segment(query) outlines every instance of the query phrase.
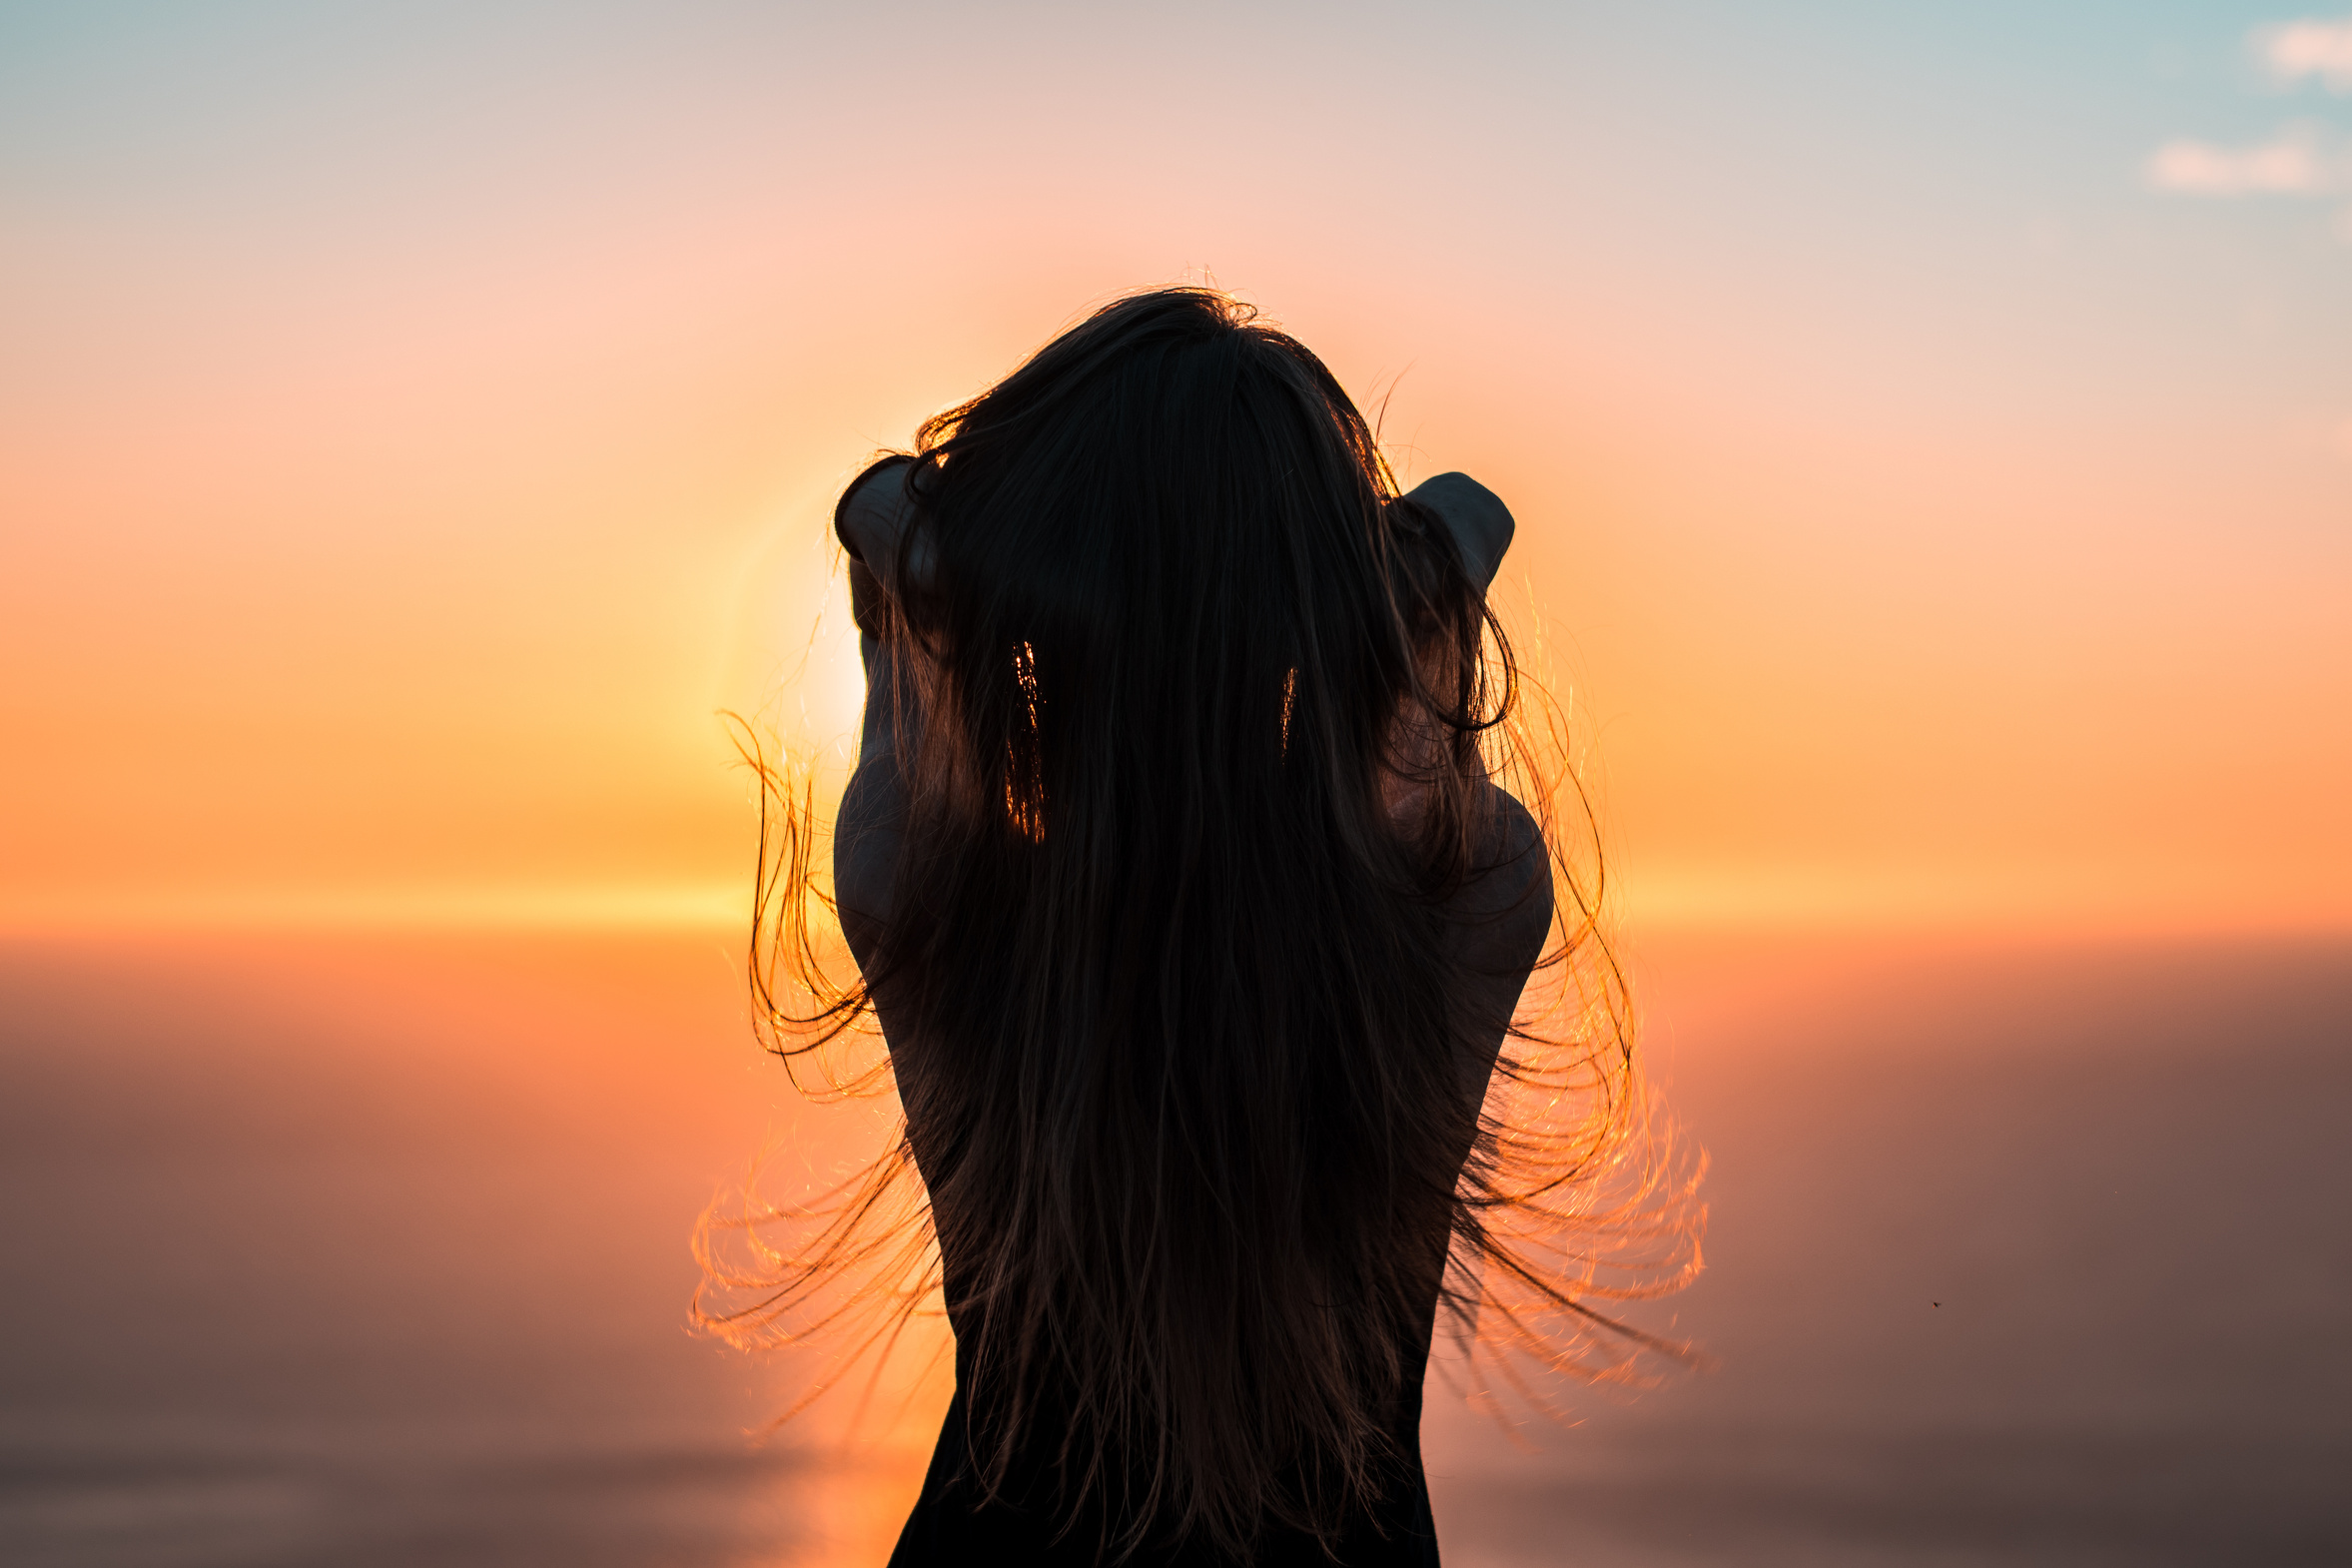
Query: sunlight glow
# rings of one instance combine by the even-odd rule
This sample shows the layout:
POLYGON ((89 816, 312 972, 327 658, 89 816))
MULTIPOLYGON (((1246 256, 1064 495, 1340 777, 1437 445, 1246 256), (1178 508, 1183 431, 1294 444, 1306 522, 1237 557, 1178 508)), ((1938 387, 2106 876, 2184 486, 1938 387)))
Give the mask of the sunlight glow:
POLYGON ((0 900, 0 933, 21 934, 92 929, 307 930, 637 930, 748 928, 747 890, 731 882, 667 885, 364 887, 163 890, 147 892, 72 891, 44 896, 15 893, 0 900))

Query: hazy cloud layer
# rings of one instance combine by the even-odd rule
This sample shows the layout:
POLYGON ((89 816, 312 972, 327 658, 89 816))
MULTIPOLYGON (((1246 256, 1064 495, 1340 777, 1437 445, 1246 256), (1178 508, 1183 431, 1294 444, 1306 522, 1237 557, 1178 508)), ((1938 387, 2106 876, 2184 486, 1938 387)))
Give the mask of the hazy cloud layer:
POLYGON ((2287 128, 2263 144, 2234 150, 2191 139, 2176 139, 2161 146, 2149 158, 2145 171, 2149 183, 2159 189, 2211 196, 2262 194, 2325 195, 2352 186, 2352 170, 2343 151, 2329 148, 2327 136, 2317 127, 2306 125, 2287 128))
POLYGON ((2335 21, 2304 19, 2262 30, 2253 38, 2258 55, 2271 72, 2283 81, 2296 82, 2308 77, 2318 78, 2336 92, 2352 91, 2352 16, 2335 21))

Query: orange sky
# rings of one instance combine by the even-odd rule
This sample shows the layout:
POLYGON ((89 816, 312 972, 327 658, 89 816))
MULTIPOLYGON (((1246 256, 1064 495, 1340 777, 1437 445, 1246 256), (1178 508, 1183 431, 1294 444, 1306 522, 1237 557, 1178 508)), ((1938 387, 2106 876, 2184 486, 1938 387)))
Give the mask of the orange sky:
POLYGON ((847 724, 839 609, 810 640, 828 588, 824 509, 854 465, 1117 290, 1210 273, 1293 329, 1371 402, 1408 477, 1460 466, 1502 491, 1522 520, 1508 602, 1589 724, 1609 836, 1637 915, 2342 927, 2352 897, 2352 255, 2321 204, 2149 182, 2168 137, 2251 146, 2276 123, 2352 121, 2329 82, 2261 79, 2247 52, 2269 13, 2221 8, 2195 28, 2095 6, 2061 23, 2020 7, 1897 22, 1837 5, 1768 28, 1720 5, 1609 20, 1500 8, 1202 16, 1187 31, 1052 7, 811 19, 719 11, 354 20, 266 7, 68 24, 9 40, 0 127, 0 921, 18 927, 126 919, 684 919, 726 914, 746 878, 751 819, 713 710, 766 703, 819 737, 847 724))

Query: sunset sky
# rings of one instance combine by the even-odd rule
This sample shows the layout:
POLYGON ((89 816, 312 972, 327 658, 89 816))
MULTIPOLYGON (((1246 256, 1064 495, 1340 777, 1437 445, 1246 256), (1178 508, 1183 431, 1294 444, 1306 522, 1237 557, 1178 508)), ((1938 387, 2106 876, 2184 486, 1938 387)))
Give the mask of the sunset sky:
POLYGON ((716 711, 764 709, 807 745, 839 736, 856 696, 824 524, 832 493, 870 451, 992 381, 1087 307, 1125 289, 1204 277, 1259 303, 1373 405, 1406 478, 1462 467, 1503 493, 1521 520, 1504 602, 1585 725, 1609 841, 1636 917, 2344 929, 2352 908, 2352 16, 2230 4, 1853 4, 1769 5, 8 6, 0 31, 0 926, 175 920, 611 921, 729 918, 747 886, 752 820, 716 711))

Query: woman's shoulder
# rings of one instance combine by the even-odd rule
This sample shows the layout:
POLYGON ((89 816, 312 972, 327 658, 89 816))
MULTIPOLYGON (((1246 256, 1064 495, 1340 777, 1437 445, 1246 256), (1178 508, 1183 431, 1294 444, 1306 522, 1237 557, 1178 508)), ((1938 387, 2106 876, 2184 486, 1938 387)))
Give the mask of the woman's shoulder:
POLYGON ((1535 814, 1500 786, 1489 785, 1489 809, 1469 874, 1447 906, 1447 913, 1462 930, 1466 949, 1477 969, 1523 976, 1537 962, 1555 910, 1550 852, 1535 814))

